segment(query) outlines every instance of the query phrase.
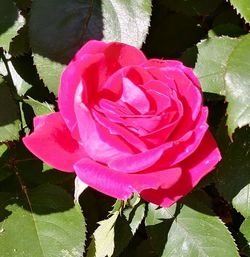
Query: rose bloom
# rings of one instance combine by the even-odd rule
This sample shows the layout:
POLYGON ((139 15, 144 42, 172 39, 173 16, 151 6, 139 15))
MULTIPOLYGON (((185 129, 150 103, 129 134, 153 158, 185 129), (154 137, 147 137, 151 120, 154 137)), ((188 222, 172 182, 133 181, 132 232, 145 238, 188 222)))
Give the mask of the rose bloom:
POLYGON ((109 43, 98 41, 90 41, 78 51, 73 59, 62 73, 58 99, 59 111, 48 115, 39 116, 34 118, 34 132, 22 140, 28 149, 40 159, 57 169, 68 172, 75 172, 79 179, 91 187, 103 193, 118 199, 128 199, 135 192, 139 193, 143 199, 164 207, 168 207, 193 189, 203 176, 210 172, 219 161, 221 156, 214 139, 208 129, 207 119, 208 113, 207 107, 202 106, 202 95, 200 85, 192 70, 186 67, 180 61, 152 59, 148 60, 141 51, 131 46, 117 42, 109 43))

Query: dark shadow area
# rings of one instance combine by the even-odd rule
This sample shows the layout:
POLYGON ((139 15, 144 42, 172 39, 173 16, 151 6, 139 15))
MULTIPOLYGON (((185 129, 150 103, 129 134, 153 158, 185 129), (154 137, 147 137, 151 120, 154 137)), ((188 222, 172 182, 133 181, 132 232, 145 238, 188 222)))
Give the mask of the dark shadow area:
POLYGON ((13 98, 12 93, 7 83, 7 81, 6 83, 0 75, 0 126, 4 126, 10 124, 12 124, 19 118, 18 113, 18 106, 14 99, 13 98))
POLYGON ((11 212, 4 208, 6 207, 8 203, 10 198, 11 198, 11 194, 7 193, 4 193, 0 192, 0 222, 4 221, 4 220, 10 216, 12 212, 11 212))
POLYGON ((201 40, 199 39, 206 35, 206 30, 199 26, 199 21, 193 17, 180 13, 175 12, 169 9, 165 4, 158 0, 153 2, 153 9, 151 22, 151 26, 145 43, 143 46, 143 50, 149 58, 179 58, 182 52, 191 47, 195 44, 201 40))
POLYGON ((7 217, 8 211, 6 212, 6 206, 16 204, 30 212, 42 215, 65 211, 74 207, 72 192, 75 174, 61 172, 56 170, 44 167, 43 163, 29 152, 22 144, 16 143, 9 145, 9 149, 0 157, 0 172, 9 172, 5 179, 0 181, 0 195, 9 195, 5 197, 5 201, 1 203, 1 207, 0 214, 3 219, 7 217))
POLYGON ((126 248, 133 236, 129 223, 123 215, 119 216, 115 224, 115 238, 114 236, 115 247, 114 251, 113 256, 120 256, 121 252, 126 248))
MULTIPOLYGON (((86 237, 87 239, 85 243, 87 249, 91 241, 91 236, 94 232, 98 226, 98 222, 102 220, 106 219, 116 200, 116 199, 112 198, 97 191, 89 187, 80 195, 79 202, 81 206, 86 222, 87 226, 87 235, 86 237)), ((87 254, 87 251, 84 253, 87 254)))
POLYGON ((67 64, 72 58, 78 49, 89 39, 95 39, 99 40, 103 38, 103 19, 102 15, 101 2, 100 0, 90 1, 81 0, 77 1, 45 0, 47 1, 38 1, 33 3, 30 21, 30 34, 31 44, 33 52, 57 62, 64 64, 67 64))
POLYGON ((233 235, 236 241, 239 251, 241 257, 249 257, 250 255, 250 248, 249 243, 241 232, 237 232, 239 233, 233 233, 233 235))
POLYGON ((225 199, 231 202, 234 197, 246 186, 249 185, 250 181, 249 163, 250 157, 250 129, 248 125, 240 129, 237 129, 233 136, 232 141, 225 153, 223 153, 223 158, 218 168, 217 183, 218 189, 225 199))
MULTIPOLYGON (((18 14, 18 12, 16 6, 15 7, 14 1, 6 0, 1 0, 0 17, 0 35, 8 30, 15 22, 17 18, 18 14)), ((1 48, 1 44, 0 46, 1 48)))

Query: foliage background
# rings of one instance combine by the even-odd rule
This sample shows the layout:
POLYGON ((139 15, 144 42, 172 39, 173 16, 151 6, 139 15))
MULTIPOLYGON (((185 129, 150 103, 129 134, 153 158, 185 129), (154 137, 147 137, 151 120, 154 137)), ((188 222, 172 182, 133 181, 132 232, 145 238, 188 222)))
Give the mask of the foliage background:
POLYGON ((250 59, 250 0, 244 0, 141 0, 0 0, 0 256, 5 257, 106 257, 140 257, 227 257, 250 256, 250 59), (148 57, 179 59, 194 69, 201 82, 204 93, 204 102, 210 109, 209 121, 211 130, 217 140, 224 158, 215 171, 201 181, 192 193, 170 208, 166 209, 141 201, 137 195, 125 203, 108 197, 88 188, 84 192, 79 199, 80 204, 74 204, 74 176, 57 171, 38 160, 27 151, 21 142, 21 138, 32 130, 33 116, 57 111, 57 92, 61 71, 77 50, 88 40, 93 38, 109 41, 118 41, 141 47, 148 57))

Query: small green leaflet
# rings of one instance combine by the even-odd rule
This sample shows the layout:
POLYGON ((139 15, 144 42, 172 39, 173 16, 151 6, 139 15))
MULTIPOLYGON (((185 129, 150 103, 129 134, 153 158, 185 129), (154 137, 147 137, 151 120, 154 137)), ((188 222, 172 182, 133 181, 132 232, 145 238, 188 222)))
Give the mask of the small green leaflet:
POLYGON ((114 226, 115 228, 115 223, 119 215, 119 211, 116 211, 111 217, 107 219, 100 222, 99 221, 99 226, 94 233, 93 236, 92 240, 88 249, 87 256, 88 257, 107 257, 105 256, 111 257, 114 251, 115 246, 114 241, 115 233, 114 226))
POLYGON ((244 235, 248 242, 249 244, 250 242, 250 217, 249 217, 245 219, 240 228, 241 233, 244 235))
POLYGON ((46 102, 42 103, 36 100, 31 98, 32 97, 28 97, 28 99, 24 99, 24 102, 28 104, 32 107, 34 112, 36 116, 40 115, 44 115, 54 112, 54 106, 50 104, 49 104, 46 102))

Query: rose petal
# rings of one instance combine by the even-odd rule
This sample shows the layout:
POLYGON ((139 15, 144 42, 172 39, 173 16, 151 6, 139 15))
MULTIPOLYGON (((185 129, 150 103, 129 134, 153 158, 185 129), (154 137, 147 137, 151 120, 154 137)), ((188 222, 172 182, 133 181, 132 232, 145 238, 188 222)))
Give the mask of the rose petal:
MULTIPOLYGON (((71 62, 66 68, 62 74, 60 86, 59 90, 58 103, 60 111, 68 127, 72 132, 76 125, 76 118, 74 108, 74 100, 76 91, 78 86, 80 85, 85 88, 84 93, 86 97, 82 97, 86 99, 88 98, 87 94, 88 86, 87 84, 82 85, 82 74, 87 68, 95 71, 96 73, 93 79, 99 76, 98 71, 95 67, 104 59, 103 55, 85 55, 81 60, 71 62)), ((88 85, 91 87, 96 89, 95 84, 88 81, 92 85, 88 85)))
POLYGON ((180 165, 182 167, 183 171, 182 175, 176 184, 171 187, 163 187, 157 190, 146 190, 141 192, 142 198, 148 201, 156 204, 166 208, 170 206, 191 191, 205 175, 209 173, 221 159, 221 155, 214 139, 208 130, 197 150, 187 159, 183 161, 180 165))
POLYGON ((73 167, 74 163, 81 159, 82 157, 86 156, 85 151, 79 146, 78 142, 73 139, 64 121, 59 113, 53 113, 48 115, 43 116, 39 116, 34 119, 34 132, 28 136, 24 137, 23 142, 28 149, 35 155, 40 159, 59 170, 70 172, 74 171, 73 167))
POLYGON ((156 190, 160 186, 171 187, 177 182, 181 175, 181 168, 174 168, 167 170, 161 171, 157 171, 152 173, 140 174, 126 174, 117 172, 88 158, 85 158, 75 164, 75 168, 77 176, 85 183, 91 187, 103 193, 116 198, 125 200, 131 196, 133 192, 140 192, 143 190, 151 188, 156 190))
POLYGON ((184 109, 190 109, 191 114, 190 121, 194 121, 196 118, 200 110, 202 102, 202 97, 200 89, 195 86, 181 70, 177 70, 171 67, 171 68, 164 69, 165 75, 170 78, 174 79, 176 83, 177 91, 179 93, 179 97, 186 99, 187 107, 184 109))
POLYGON ((129 45, 117 42, 110 42, 112 43, 108 43, 106 48, 104 51, 107 61, 108 64, 112 64, 113 71, 117 70, 119 68, 124 67, 130 65, 136 65, 144 63, 147 60, 142 51, 141 51, 137 48, 129 45))
POLYGON ((131 156, 120 157, 114 158, 108 163, 109 167, 120 172, 131 173, 137 172, 149 168, 150 171, 157 170, 161 170, 174 165, 185 159, 195 151, 199 145, 203 137, 207 130, 208 126, 206 123, 208 112, 207 108, 203 107, 203 111, 198 122, 197 121, 197 126, 194 131, 190 131, 186 134, 182 136, 182 138, 177 141, 170 141, 159 146, 146 151, 141 153, 135 154, 131 156))
POLYGON ((177 140, 173 140, 174 144, 173 147, 164 152, 161 159, 156 165, 156 166, 151 168, 158 169, 163 169, 170 166, 177 164, 192 154, 197 148, 200 144, 208 128, 208 126, 206 122, 208 114, 208 109, 205 107, 203 107, 199 119, 195 125, 196 127, 192 130, 183 135, 182 136, 182 137, 177 140))
POLYGON ((150 95, 154 102, 156 107, 156 115, 162 112, 167 109, 167 108, 171 106, 171 101, 168 95, 164 94, 161 93, 155 90, 151 89, 147 90, 147 92, 150 95))
POLYGON ((94 160, 106 163, 111 159, 118 156, 125 156, 129 154, 133 153, 133 151, 123 140, 116 136, 109 133, 108 130, 103 127, 94 120, 91 113, 87 107, 81 102, 81 94, 82 90, 79 86, 76 93, 75 102, 75 113, 77 118, 77 122, 82 143, 85 150, 88 155, 94 160))
POLYGON ((129 79, 125 78, 123 78, 123 89, 121 99, 123 102, 127 103, 137 110, 142 114, 146 114, 149 110, 150 109, 150 105, 149 101, 143 91, 131 81, 129 79))
POLYGON ((130 131, 125 127, 121 126, 118 124, 112 122, 108 119, 99 114, 98 112, 94 111, 92 113, 96 121, 103 126, 108 129, 109 133, 113 135, 117 135, 121 137, 129 144, 137 148, 138 150, 143 151, 147 150, 147 147, 145 143, 132 132, 130 131))
POLYGON ((138 49, 132 46, 117 42, 106 43, 102 41, 92 40, 90 40, 77 52, 74 58, 74 60, 75 60, 82 57, 83 55, 88 54, 93 54, 104 53, 106 57, 108 62, 112 62, 113 63, 113 67, 116 66, 120 68, 129 65, 133 65, 140 64, 146 61, 147 60, 143 53, 138 49))
POLYGON ((78 60, 76 59, 82 58, 83 55, 88 54, 94 54, 103 53, 103 52, 107 47, 107 43, 106 43, 102 41, 95 40, 91 40, 84 44, 84 45, 76 54, 73 60, 78 60))
POLYGON ((161 157, 164 152, 165 151, 173 146, 173 145, 172 141, 168 143, 164 144, 154 148, 141 153, 136 154, 129 156, 115 158, 111 160, 108 164, 108 165, 111 169, 126 173, 135 173, 146 169, 150 167, 158 161, 161 157))
POLYGON ((103 85, 103 90, 108 92, 108 94, 104 95, 104 97, 110 99, 110 94, 114 94, 116 96, 120 96, 117 98, 113 98, 114 101, 121 97, 121 93, 122 95, 123 79, 125 78, 129 79, 133 84, 138 85, 143 85, 149 81, 152 80, 152 76, 140 66, 127 66, 129 67, 124 67, 120 69, 109 77, 105 83, 104 87, 103 85))

